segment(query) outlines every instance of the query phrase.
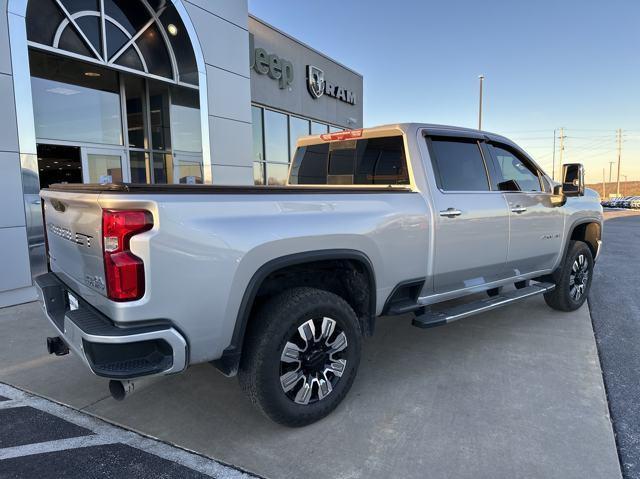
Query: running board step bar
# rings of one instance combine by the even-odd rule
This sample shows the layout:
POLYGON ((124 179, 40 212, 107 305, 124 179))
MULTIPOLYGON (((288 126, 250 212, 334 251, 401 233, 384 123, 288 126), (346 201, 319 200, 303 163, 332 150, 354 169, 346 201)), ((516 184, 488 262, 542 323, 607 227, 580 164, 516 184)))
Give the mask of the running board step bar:
POLYGON ((551 291, 556 287, 553 283, 541 283, 533 284, 524 288, 510 291, 492 297, 453 307, 447 310, 435 312, 428 311, 421 315, 417 315, 412 322, 414 326, 425 329, 443 325, 477 314, 499 308, 529 297, 545 293, 551 291))

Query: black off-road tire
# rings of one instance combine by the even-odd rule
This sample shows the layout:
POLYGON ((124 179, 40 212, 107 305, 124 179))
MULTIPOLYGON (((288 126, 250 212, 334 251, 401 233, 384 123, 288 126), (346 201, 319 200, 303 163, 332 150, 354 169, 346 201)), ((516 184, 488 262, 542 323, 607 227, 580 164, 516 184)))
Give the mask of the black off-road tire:
POLYGON ((303 287, 288 290, 270 299, 252 318, 245 342, 238 376, 240 384, 251 400, 267 417, 280 424, 291 427, 301 427, 320 420, 334 410, 347 394, 354 381, 360 360, 362 337, 360 325, 355 313, 346 301, 333 293, 313 288, 303 287), (338 377, 331 392, 323 398, 308 404, 299 404, 285 392, 281 383, 282 367, 281 356, 286 344, 298 333, 298 328, 310 319, 327 317, 335 321, 336 335, 339 330, 346 335, 347 347, 340 353, 346 362, 342 376, 338 377))
POLYGON ((561 265, 553 275, 554 281, 556 286, 554 290, 544 294, 544 299, 549 306, 554 309, 567 312, 576 310, 582 306, 588 297, 593 277, 594 260, 590 249, 587 244, 581 241, 570 241, 569 247, 561 265), (576 272, 573 267, 577 264, 581 270, 580 257, 583 258, 587 275, 586 279, 583 284, 584 289, 577 299, 572 292, 572 276, 574 283, 576 280, 576 272))

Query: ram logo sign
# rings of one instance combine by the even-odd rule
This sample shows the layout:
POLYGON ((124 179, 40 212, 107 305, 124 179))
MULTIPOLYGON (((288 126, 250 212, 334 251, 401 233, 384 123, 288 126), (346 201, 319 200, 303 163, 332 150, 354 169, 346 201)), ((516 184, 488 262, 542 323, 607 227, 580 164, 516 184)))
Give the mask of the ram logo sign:
POLYGON ((356 97, 355 92, 352 91, 326 80, 325 77, 324 71, 317 67, 312 65, 307 65, 307 84, 309 92, 313 98, 318 99, 325 94, 332 97, 349 104, 354 105, 356 104, 356 97))
POLYGON ((307 68, 307 83, 309 91, 314 98, 320 98, 324 94, 325 86, 324 72, 320 69, 314 66, 310 65, 307 68))

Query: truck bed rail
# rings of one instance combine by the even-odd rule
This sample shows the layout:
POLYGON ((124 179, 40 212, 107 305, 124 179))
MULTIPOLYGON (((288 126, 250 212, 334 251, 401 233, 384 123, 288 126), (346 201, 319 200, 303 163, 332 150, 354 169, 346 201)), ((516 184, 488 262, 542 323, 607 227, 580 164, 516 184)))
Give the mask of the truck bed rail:
POLYGON ((247 186, 225 185, 192 185, 180 184, 176 185, 144 184, 113 183, 111 184, 54 184, 44 190, 67 192, 90 193, 165 194, 226 194, 230 195, 249 194, 253 195, 268 194, 351 194, 392 193, 410 193, 414 191, 408 186, 385 185, 345 186, 318 185, 314 186, 300 186, 296 185, 286 186, 269 186, 255 185, 247 186))

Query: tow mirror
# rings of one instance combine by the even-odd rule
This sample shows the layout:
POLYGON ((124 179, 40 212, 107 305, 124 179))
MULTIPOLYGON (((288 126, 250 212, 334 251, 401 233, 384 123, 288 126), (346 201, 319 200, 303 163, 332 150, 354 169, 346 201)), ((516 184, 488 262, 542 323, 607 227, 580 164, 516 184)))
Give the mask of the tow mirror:
POLYGON ((563 177, 562 192, 564 196, 569 197, 583 196, 585 187, 584 184, 584 168, 583 164, 574 163, 563 165, 563 177))

